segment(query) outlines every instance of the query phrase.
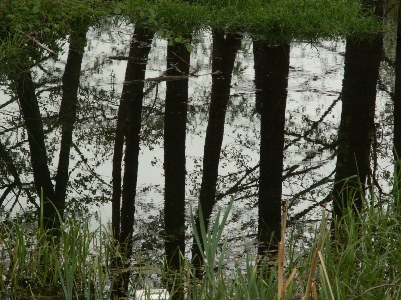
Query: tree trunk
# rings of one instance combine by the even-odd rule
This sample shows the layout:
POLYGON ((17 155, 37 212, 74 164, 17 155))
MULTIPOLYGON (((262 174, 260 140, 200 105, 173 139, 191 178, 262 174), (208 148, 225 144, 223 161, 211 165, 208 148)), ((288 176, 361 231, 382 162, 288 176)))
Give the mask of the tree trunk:
POLYGON ((394 194, 396 202, 400 205, 401 197, 401 5, 400 3, 398 14, 397 40, 396 51, 395 74, 395 81, 394 104, 394 162, 395 166, 394 173, 394 194))
MULTIPOLYGON (((376 94, 376 86, 379 74, 379 68, 382 55, 383 42, 381 34, 377 34, 368 39, 363 39, 347 38, 346 47, 343 85, 342 92, 342 110, 340 126, 338 134, 338 148, 335 181, 333 192, 333 219, 340 220, 344 215, 346 208, 352 205, 353 210, 358 211, 362 209, 366 178, 369 170, 370 160, 370 150, 374 132, 374 121, 376 94)), ((377 1, 376 12, 382 14, 382 8, 377 1)))
POLYGON ((255 41, 253 44, 255 67, 255 83, 257 91, 256 98, 261 116, 260 168, 258 212, 258 234, 259 240, 258 255, 265 255, 267 250, 277 250, 278 243, 280 239, 281 227, 282 175, 283 169, 284 133, 286 104, 290 56, 290 48, 289 44, 283 44, 275 46, 271 46, 263 41, 255 41))
MULTIPOLYGON (((202 211, 206 228, 208 228, 210 218, 215 202, 216 187, 217 183, 219 161, 224 132, 224 126, 227 106, 230 96, 230 86, 234 64, 237 52, 240 48, 241 44, 241 37, 236 34, 228 34, 224 38, 224 33, 220 31, 214 31, 213 36, 212 69, 213 73, 212 78, 212 85, 210 109, 204 149, 203 168, 203 173, 199 201, 199 207, 202 211)), ((201 277, 201 268, 203 264, 200 251, 194 239, 192 249, 193 266, 198 270, 198 277, 201 277)), ((195 217, 196 230, 200 234, 200 221, 197 213, 195 217)))
POLYGON ((65 207, 66 193, 69 176, 68 172, 70 159, 70 151, 72 144, 72 137, 76 116, 78 93, 80 78, 81 67, 86 41, 86 33, 89 26, 78 24, 77 29, 71 33, 69 51, 66 65, 62 80, 62 88, 63 94, 60 108, 59 119, 62 128, 61 133, 61 140, 58 167, 57 169, 55 193, 55 201, 58 205, 59 214, 63 218, 64 211, 65 207))
MULTIPOLYGON (((142 105, 144 93, 143 91, 147 59, 149 54, 154 33, 148 29, 140 27, 136 27, 133 39, 130 46, 130 50, 125 77, 125 84, 123 90, 119 111, 119 118, 117 126, 115 150, 120 152, 114 154, 113 169, 113 206, 112 221, 114 233, 121 246, 122 255, 125 265, 123 269, 127 270, 129 266, 129 260, 132 254, 133 232, 138 166, 138 159, 140 147, 140 137, 142 105), (121 210, 120 209, 120 203, 121 163, 123 138, 121 133, 125 133, 126 144, 124 162, 124 171, 121 210), (120 221, 120 232, 115 232, 118 228, 117 221, 120 221)), ((120 296, 128 291, 129 270, 125 272, 121 277, 117 279, 117 295, 120 296)))
POLYGON ((62 208, 61 203, 55 202, 55 194, 51 177, 47 162, 48 160, 46 152, 45 140, 42 120, 33 82, 30 69, 26 67, 16 76, 15 80, 17 94, 20 106, 23 116, 28 135, 28 140, 30 149, 31 161, 33 171, 35 188, 42 201, 41 204, 41 209, 43 212, 43 223, 45 231, 59 228, 60 222, 56 211, 62 208))
POLYGON ((69 155, 72 142, 72 135, 76 114, 77 91, 78 91, 81 66, 86 37, 87 26, 82 26, 71 34, 70 48, 62 82, 62 86, 63 94, 60 109, 60 122, 62 127, 60 151, 56 179, 56 186, 55 191, 52 181, 48 165, 42 119, 31 74, 29 67, 20 67, 23 71, 17 75, 15 79, 16 89, 21 109, 27 130, 35 187, 38 194, 42 198, 41 211, 43 211, 43 224, 45 230, 50 230, 52 234, 57 235, 60 223, 63 219, 68 179, 69 155))
MULTIPOLYGON (((185 147, 188 95, 188 78, 182 80, 166 81, 166 88, 165 118, 164 129, 164 159, 165 181, 165 203, 164 207, 165 237, 165 248, 167 264, 171 271, 179 271, 180 267, 180 253, 185 254, 185 187, 186 165, 185 147)), ((176 76, 189 74, 190 60, 190 53, 186 48, 184 44, 178 44, 167 47, 167 76, 176 76)), ((183 291, 180 290, 174 294, 174 299, 183 299, 183 291)), ((170 291, 173 284, 172 280, 168 280, 167 284, 170 291)))

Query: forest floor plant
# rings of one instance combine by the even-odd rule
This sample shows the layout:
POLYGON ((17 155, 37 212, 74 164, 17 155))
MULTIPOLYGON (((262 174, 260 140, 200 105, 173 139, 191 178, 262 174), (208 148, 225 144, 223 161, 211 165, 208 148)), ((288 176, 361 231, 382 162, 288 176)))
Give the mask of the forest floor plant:
MULTIPOLYGON (((296 237, 295 231, 302 231, 303 227, 287 229, 285 223, 287 213, 283 214, 283 232, 277 259, 274 264, 267 261, 257 266, 257 258, 252 255, 245 255, 238 264, 234 272, 227 272, 224 267, 230 258, 227 252, 227 242, 222 240, 224 227, 230 211, 229 207, 223 214, 217 213, 213 227, 208 232, 203 228, 200 233, 195 234, 198 245, 203 238, 204 275, 202 280, 197 279, 190 261, 183 256, 180 273, 172 275, 177 283, 170 292, 170 298, 174 299, 175 289, 184 290, 189 299, 331 299, 401 299, 401 293, 401 219, 394 204, 390 202, 365 200, 365 210, 356 215, 349 209, 339 228, 337 224, 334 229, 343 231, 342 241, 330 238, 330 223, 324 215, 308 247, 296 237), (184 281, 184 288, 177 286, 184 281)), ((3 222, 0 228, 0 297, 4 299, 109 299, 116 270, 112 269, 110 262, 112 257, 120 253, 115 246, 109 229, 103 226, 94 231, 90 229, 88 220, 78 222, 68 217, 63 224, 60 237, 51 241, 43 230, 19 219, 3 222)), ((135 277, 143 281, 147 274, 135 277)), ((150 299, 150 293, 144 293, 146 299, 150 299)), ((164 271, 161 263, 159 275, 164 271)))

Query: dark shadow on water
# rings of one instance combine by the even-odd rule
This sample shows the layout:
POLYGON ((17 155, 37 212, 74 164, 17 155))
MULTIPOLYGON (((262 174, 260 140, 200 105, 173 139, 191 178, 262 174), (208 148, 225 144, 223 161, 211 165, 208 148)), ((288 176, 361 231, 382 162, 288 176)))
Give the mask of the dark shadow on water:
MULTIPOLYGON (((338 137, 337 162, 336 166, 335 183, 333 191, 333 219, 340 220, 344 213, 343 209, 350 205, 346 202, 354 200, 354 210, 359 211, 363 208, 363 199, 365 192, 366 177, 370 174, 370 161, 371 147, 375 132, 375 126, 374 122, 376 97, 376 87, 379 76, 379 70, 383 48, 383 38, 382 34, 376 34, 367 39, 362 39, 351 37, 347 38, 345 55, 343 84, 342 89, 342 107, 341 120, 338 137)), ((374 7, 378 16, 382 16, 382 1, 377 1, 374 7)))
POLYGON ((259 192, 258 206, 259 210, 258 219, 258 235, 259 241, 258 254, 261 256, 265 255, 268 250, 272 251, 277 250, 278 243, 280 239, 282 190, 283 159, 284 153, 284 135, 288 80, 290 57, 290 44, 273 45, 273 46, 263 41, 256 41, 253 44, 254 50, 256 97, 257 104, 261 117, 260 165, 259 192))

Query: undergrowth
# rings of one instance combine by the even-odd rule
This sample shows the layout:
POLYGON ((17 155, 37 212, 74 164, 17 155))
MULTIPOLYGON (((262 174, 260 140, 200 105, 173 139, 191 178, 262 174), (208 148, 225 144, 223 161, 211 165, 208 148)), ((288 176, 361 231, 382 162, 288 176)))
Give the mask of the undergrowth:
MULTIPOLYGON (((283 214, 283 236, 277 253, 263 260, 259 259, 252 255, 244 255, 234 272, 226 273, 224 266, 228 259, 226 241, 222 240, 222 234, 229 209, 222 215, 218 215, 212 228, 208 232, 203 228, 200 233, 195 234, 198 245, 203 238, 204 277, 200 282, 196 277, 189 260, 182 256, 182 265, 179 274, 163 274, 163 266, 160 264, 160 272, 156 271, 160 276, 169 276, 173 282, 184 282, 184 289, 189 299, 401 299, 401 252, 400 217, 395 206, 366 203, 364 211, 357 215, 350 209, 340 224, 336 224, 333 231, 330 230, 330 222, 323 216, 321 223, 316 229, 315 236, 310 238, 310 246, 305 247, 303 242, 295 237, 294 231, 303 231, 302 227, 286 229, 286 213, 283 214), (341 232, 341 239, 335 238, 341 232)), ((92 299, 110 299, 114 279, 120 270, 113 270, 111 263, 112 257, 121 255, 114 243, 110 232, 104 225, 93 231, 89 228, 88 221, 79 222, 69 219, 63 224, 60 237, 50 240, 44 231, 19 220, 4 222, 0 228, 0 294, 2 298, 19 299, 92 299)), ((176 285, 169 296, 174 299, 176 285)), ((146 273, 131 279, 146 278, 146 273)))

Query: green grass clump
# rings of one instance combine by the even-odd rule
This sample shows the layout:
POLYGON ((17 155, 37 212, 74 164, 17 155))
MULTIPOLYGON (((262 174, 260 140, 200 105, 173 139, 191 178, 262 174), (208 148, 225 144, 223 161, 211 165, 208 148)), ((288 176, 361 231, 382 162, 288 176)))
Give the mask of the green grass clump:
POLYGON ((113 244, 110 234, 101 227, 95 231, 90 231, 87 220, 81 223, 70 219, 62 225, 60 238, 51 238, 41 229, 33 229, 31 225, 17 221, 3 223, 0 229, 0 298, 9 297, 13 299, 39 299, 46 297, 53 299, 103 299, 109 294, 112 281, 109 262, 111 257, 119 254, 113 244))
POLYGON ((227 0, 216 1, 204 0, 193 1, 165 0, 146 1, 140 0, 126 0, 127 6, 126 14, 137 18, 155 28, 181 32, 205 27, 218 28, 233 32, 243 32, 272 40, 284 40, 289 41, 293 39, 312 40, 323 38, 335 38, 353 35, 362 36, 371 33, 383 31, 381 22, 371 14, 362 9, 361 1, 352 0, 245 0, 241 1, 235 0, 231 1, 227 0))
POLYGON ((94 24, 102 18, 109 16, 112 10, 110 1, 94 0, 83 0, 79 1, 73 0, 2 0, 0 3, 0 81, 6 78, 5 74, 16 73, 21 66, 21 62, 24 62, 28 67, 47 57, 56 54, 62 49, 65 39, 78 24, 94 24))
MULTIPOLYGON (((222 241, 222 235, 229 212, 229 208, 222 214, 218 214, 212 227, 207 232, 203 225, 200 233, 195 233, 197 244, 202 247, 204 264, 202 281, 197 278, 189 260, 183 256, 180 271, 174 274, 164 273, 162 263, 159 270, 152 271, 167 277, 175 284, 170 294, 172 300, 176 291, 184 291, 190 299, 331 299, 401 299, 401 234, 401 217, 396 206, 391 203, 383 205, 378 202, 372 203, 367 202, 364 210, 356 215, 350 208, 340 224, 335 224, 334 231, 330 231, 330 224, 325 217, 306 244, 302 236, 305 228, 287 229, 287 239, 282 239, 277 255, 270 256, 263 261, 248 253, 236 261, 235 268, 227 272, 226 263, 233 263, 226 241, 222 241), (181 289, 178 284, 184 285, 181 289)), ((0 229, 0 296, 15 299, 39 299, 44 296, 48 299, 110 299, 113 281, 120 270, 113 270, 111 263, 113 257, 121 255, 113 242, 110 231, 102 227, 94 231, 89 230, 88 221, 80 222, 69 219, 63 224, 60 237, 51 240, 42 230, 17 220, 3 223, 0 229)), ((131 277, 132 286, 142 286, 147 272, 131 277)), ((283 221, 283 234, 286 230, 286 225, 283 221)), ((286 213, 282 217, 285 222, 286 213)))
MULTIPOLYGON (((230 258, 226 256, 227 244, 221 241, 218 247, 218 239, 223 231, 226 218, 226 213, 221 220, 219 216, 208 234, 205 229, 195 235, 198 245, 201 245, 200 239, 204 239, 204 277, 201 282, 194 279, 190 287, 191 299, 337 299, 401 299, 401 234, 401 217, 397 208, 391 202, 384 205, 365 203, 365 210, 356 215, 350 208, 340 223, 331 231, 327 218, 323 217, 320 226, 316 229, 315 238, 311 238, 309 246, 305 247, 302 239, 296 238, 305 228, 293 228, 287 236, 286 242, 283 238, 276 258, 269 257, 257 267, 257 259, 253 256, 246 256, 233 274, 224 273, 223 266, 230 258), (215 256, 219 248, 220 256, 215 256)), ((194 274, 188 262, 186 274, 194 274)), ((287 227, 283 221, 283 233, 287 227)), ((282 219, 286 220, 286 213, 282 219)))

